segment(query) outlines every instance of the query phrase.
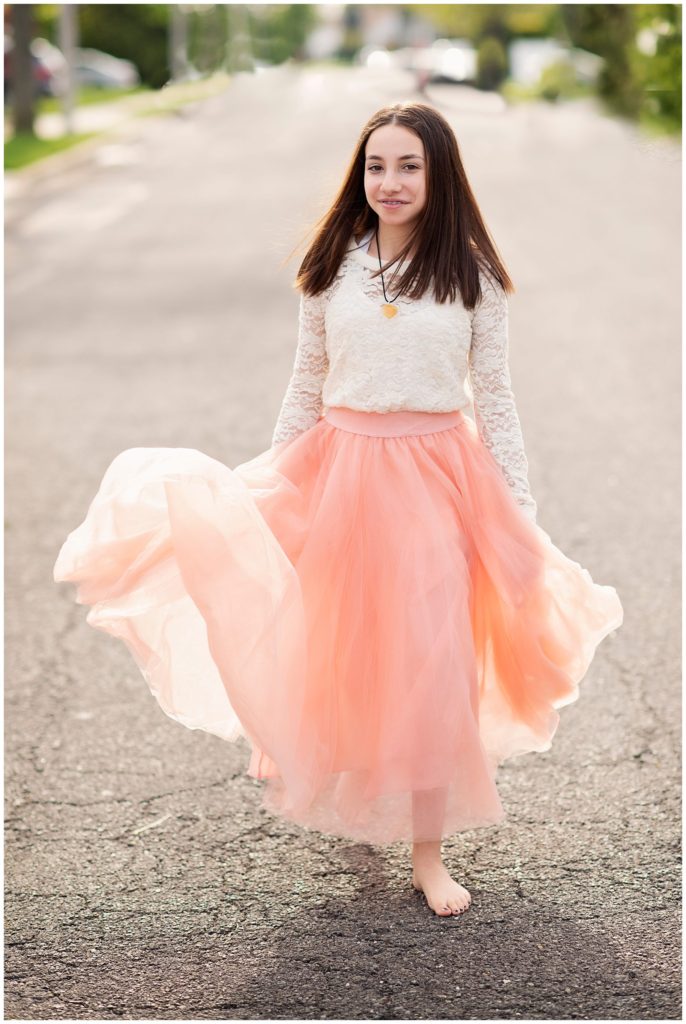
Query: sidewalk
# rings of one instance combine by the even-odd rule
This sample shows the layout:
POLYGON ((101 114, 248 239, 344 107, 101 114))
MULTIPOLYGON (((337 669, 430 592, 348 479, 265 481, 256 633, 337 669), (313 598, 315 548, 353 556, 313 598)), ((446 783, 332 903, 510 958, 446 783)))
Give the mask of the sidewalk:
MULTIPOLYGON (((163 115, 191 105, 226 90, 233 78, 221 72, 207 79, 170 84, 157 91, 136 94, 107 102, 79 106, 74 109, 72 130, 76 134, 97 132, 98 136, 83 141, 63 151, 49 155, 20 169, 5 171, 5 203, 24 193, 33 182, 67 169, 89 163, 103 143, 135 138, 145 116, 158 114, 163 115)), ((35 134, 42 139, 54 139, 66 134, 66 119, 61 111, 40 114, 35 121, 35 134)), ((13 133, 5 117, 5 141, 13 133)))

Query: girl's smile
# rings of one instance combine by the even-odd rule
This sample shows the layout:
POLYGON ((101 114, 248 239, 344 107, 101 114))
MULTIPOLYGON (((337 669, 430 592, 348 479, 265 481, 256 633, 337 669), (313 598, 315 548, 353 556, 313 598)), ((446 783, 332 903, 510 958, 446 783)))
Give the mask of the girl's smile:
POLYGON ((398 124, 388 124, 375 129, 370 135, 366 144, 364 183, 366 197, 370 206, 379 216, 382 247, 397 251, 416 221, 420 218, 426 202, 426 162, 423 142, 417 134, 398 124), (383 230, 385 222, 393 228, 390 235, 383 230))

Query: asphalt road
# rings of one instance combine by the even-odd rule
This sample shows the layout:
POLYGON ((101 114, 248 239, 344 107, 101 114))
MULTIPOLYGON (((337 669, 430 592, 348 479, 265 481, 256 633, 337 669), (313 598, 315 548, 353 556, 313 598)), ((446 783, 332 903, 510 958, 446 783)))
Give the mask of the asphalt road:
POLYGON ((587 106, 503 108, 494 98, 442 87, 431 97, 453 123, 480 206, 519 291, 510 299, 510 362, 541 524, 559 548, 621 594, 626 622, 600 646, 577 703, 565 708, 551 751, 513 760, 501 768, 498 785, 509 816, 499 827, 455 835, 443 846, 457 878, 472 891, 472 908, 460 919, 438 919, 411 887, 408 847, 376 848, 306 832, 260 810, 260 783, 244 775, 249 750, 177 724, 160 712, 123 645, 89 628, 70 588, 52 583, 53 563, 65 535, 80 523, 108 462, 123 448, 144 444, 195 447, 233 466, 267 448, 293 360, 297 315, 296 260, 282 261, 333 196, 363 122, 379 105, 416 96, 404 77, 282 68, 254 79, 238 78, 225 93, 175 116, 138 121, 130 133, 53 173, 8 180, 6 219, 6 921, 6 1018, 660 1019, 680 1017, 680 155, 678 143, 643 141, 634 129, 587 106))

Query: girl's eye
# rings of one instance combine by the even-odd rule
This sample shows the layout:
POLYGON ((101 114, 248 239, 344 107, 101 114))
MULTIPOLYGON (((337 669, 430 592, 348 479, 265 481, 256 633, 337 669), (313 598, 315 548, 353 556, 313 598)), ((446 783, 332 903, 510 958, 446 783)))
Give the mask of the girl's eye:
MULTIPOLYGON (((409 163, 404 165, 404 169, 418 169, 418 165, 409 163)), ((369 171, 373 171, 383 169, 378 165, 370 165, 367 169, 369 171)))

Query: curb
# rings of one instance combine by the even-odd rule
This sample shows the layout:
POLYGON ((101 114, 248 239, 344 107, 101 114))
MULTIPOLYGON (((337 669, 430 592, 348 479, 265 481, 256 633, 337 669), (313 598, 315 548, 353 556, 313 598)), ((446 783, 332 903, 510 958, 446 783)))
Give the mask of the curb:
POLYGON ((32 200, 32 194, 43 185, 49 185, 58 190, 68 184, 70 175, 76 175, 81 171, 94 171, 98 168, 97 154, 104 148, 114 142, 134 141, 143 134, 145 118, 136 123, 136 118, 132 117, 124 122, 98 133, 95 137, 76 144, 68 150, 48 156, 20 170, 6 171, 4 178, 4 205, 6 234, 22 218, 32 200))
POLYGON ((5 171, 5 184, 23 182, 30 183, 37 182, 56 173, 88 163, 94 152, 114 136, 126 134, 122 129, 136 119, 132 116, 124 122, 108 129, 101 130, 92 138, 84 140, 63 151, 46 156, 23 168, 5 171))
POLYGON ((160 107, 159 111, 149 112, 146 102, 136 97, 136 102, 124 101, 132 109, 114 124, 98 130, 93 138, 85 140, 63 151, 46 156, 22 168, 14 170, 5 170, 5 199, 11 201, 14 196, 19 196, 32 186, 48 178, 88 165, 99 148, 115 139, 132 139, 141 134, 148 117, 179 115, 196 104, 220 94, 220 91, 191 99, 181 106, 168 108, 160 107))

